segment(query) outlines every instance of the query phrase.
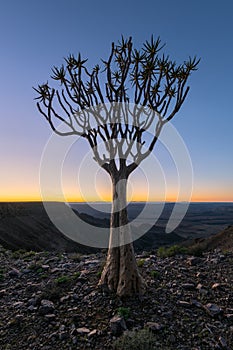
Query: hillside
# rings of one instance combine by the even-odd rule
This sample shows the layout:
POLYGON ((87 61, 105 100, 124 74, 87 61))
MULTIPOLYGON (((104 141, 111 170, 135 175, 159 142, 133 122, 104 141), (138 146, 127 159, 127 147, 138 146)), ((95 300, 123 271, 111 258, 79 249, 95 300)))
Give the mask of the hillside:
MULTIPOLYGON (((85 254, 95 252, 99 250, 82 245, 75 242, 68 238, 57 229, 50 220, 41 202, 27 202, 25 203, 0 203, 0 244, 7 248, 15 250, 22 249, 40 251, 45 250, 52 251, 54 250, 62 252, 77 252, 85 254)), ((135 242, 135 249, 138 251, 145 249, 157 248, 162 245, 175 244, 185 240, 175 233, 168 234, 164 234, 164 229, 158 228, 154 229, 152 228, 149 232, 135 242)), ((87 214, 76 211, 74 212, 84 221, 97 227, 109 227, 109 220, 105 219, 100 219, 87 214)), ((54 207, 60 214, 63 203, 54 203, 54 207)), ((67 220, 67 217, 59 217, 60 220, 67 220)))
POLYGON ((221 249, 219 250, 224 251, 233 252, 233 226, 228 226, 227 228, 217 234, 207 238, 198 239, 191 243, 192 248, 195 250, 200 249, 200 251, 212 251, 216 249, 221 249))
MULTIPOLYGON (((72 252, 89 253, 94 251, 90 247, 86 247, 71 240, 61 233, 51 222, 41 202, 27 202, 23 203, 0 203, 0 244, 7 248, 15 250, 22 249, 39 251, 44 250, 50 251, 54 250, 62 252, 72 252)), ((61 206, 66 204, 60 203, 55 204, 61 206)))

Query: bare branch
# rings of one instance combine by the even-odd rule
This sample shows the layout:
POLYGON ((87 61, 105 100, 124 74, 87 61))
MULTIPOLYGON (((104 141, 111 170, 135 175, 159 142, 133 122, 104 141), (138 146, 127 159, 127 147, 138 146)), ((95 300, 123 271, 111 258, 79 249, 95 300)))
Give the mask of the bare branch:
POLYGON ((126 159, 131 158, 132 162, 127 168, 128 174, 135 169, 153 150, 164 125, 173 118, 180 109, 188 94, 190 88, 186 86, 191 73, 196 70, 200 61, 196 57, 190 58, 179 65, 160 52, 164 48, 159 37, 156 41, 153 37, 144 43, 141 50, 134 49, 131 37, 127 39, 122 38, 117 44, 112 43, 108 60, 102 60, 104 67, 103 71, 98 64, 92 69, 88 68, 86 59, 82 59, 79 53, 76 59, 73 55, 69 55, 61 67, 53 67, 51 78, 61 86, 57 88, 50 88, 48 82, 35 88, 37 95, 37 108, 41 115, 46 119, 53 131, 60 135, 78 135, 86 138, 93 151, 94 156, 99 165, 109 173, 116 170, 115 158, 120 158, 120 168, 126 167, 126 159), (150 141, 144 137, 146 131, 153 127, 154 132, 150 141), (106 151, 100 156, 98 146, 103 143, 106 151), (67 130, 63 132, 59 131, 58 122, 63 123, 67 130), (130 96, 135 104, 133 108, 129 103, 130 96))

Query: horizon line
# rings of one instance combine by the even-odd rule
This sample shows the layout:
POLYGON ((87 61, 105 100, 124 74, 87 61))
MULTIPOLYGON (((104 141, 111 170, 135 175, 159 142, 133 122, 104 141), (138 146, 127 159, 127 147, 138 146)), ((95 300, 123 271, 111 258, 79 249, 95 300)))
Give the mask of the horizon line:
MULTIPOLYGON (((45 200, 45 201, 37 199, 33 200, 7 200, 1 200, 0 198, 0 203, 41 203, 46 202, 46 203, 50 202, 59 203, 80 204, 96 203, 97 204, 110 204, 113 202, 111 201, 71 201, 51 200, 45 200)), ((222 201, 217 200, 213 201, 214 200, 208 201, 210 200, 203 200, 197 201, 199 200, 191 201, 151 201, 136 200, 132 201, 129 201, 128 204, 133 203, 232 203, 233 205, 233 200, 231 201, 226 200, 226 201, 220 200, 222 201)))

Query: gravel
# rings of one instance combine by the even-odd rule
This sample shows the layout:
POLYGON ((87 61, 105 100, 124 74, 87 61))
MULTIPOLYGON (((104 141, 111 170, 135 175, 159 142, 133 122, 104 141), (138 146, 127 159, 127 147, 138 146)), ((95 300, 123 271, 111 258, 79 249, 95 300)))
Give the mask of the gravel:
POLYGON ((112 349, 116 339, 133 329, 137 331, 148 327, 157 337, 158 349, 194 350, 233 349, 233 253, 217 251, 206 253, 199 258, 182 255, 166 258, 159 258, 154 251, 137 255, 140 271, 147 283, 147 290, 144 296, 122 299, 106 293, 97 288, 98 281, 105 259, 104 254, 87 255, 49 252, 14 252, 0 248, 0 346, 2 350, 73 349, 112 349), (119 312, 123 309, 127 310, 127 318, 119 312))

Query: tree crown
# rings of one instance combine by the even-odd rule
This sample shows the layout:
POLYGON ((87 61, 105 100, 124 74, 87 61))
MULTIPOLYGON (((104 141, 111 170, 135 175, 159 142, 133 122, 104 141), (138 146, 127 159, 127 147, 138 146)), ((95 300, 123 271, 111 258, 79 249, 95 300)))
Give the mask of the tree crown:
POLYGON ((69 55, 61 67, 53 67, 51 78, 61 84, 56 88, 51 87, 48 82, 40 85, 35 89, 37 93, 37 106, 39 111, 49 123, 53 131, 60 135, 78 135, 87 139, 94 153, 94 158, 103 168, 109 172, 111 167, 115 166, 114 158, 118 157, 124 167, 127 160, 131 155, 132 161, 128 166, 129 174, 152 151, 164 124, 173 118, 184 102, 189 90, 187 81, 192 72, 196 70, 200 60, 195 57, 178 64, 160 52, 164 48, 159 37, 156 41, 152 36, 150 40, 145 42, 140 50, 133 48, 132 38, 125 39, 123 35, 118 44, 112 43, 110 54, 107 60, 102 60, 103 69, 98 65, 91 69, 87 68, 87 59, 82 59, 80 52, 76 59, 74 55, 69 55), (142 150, 145 143, 141 138, 150 126, 155 121, 152 137, 145 151, 142 150), (105 144, 106 153, 101 156, 98 148, 99 140, 105 144), (58 128, 56 121, 62 122, 66 127, 65 131, 58 128))

